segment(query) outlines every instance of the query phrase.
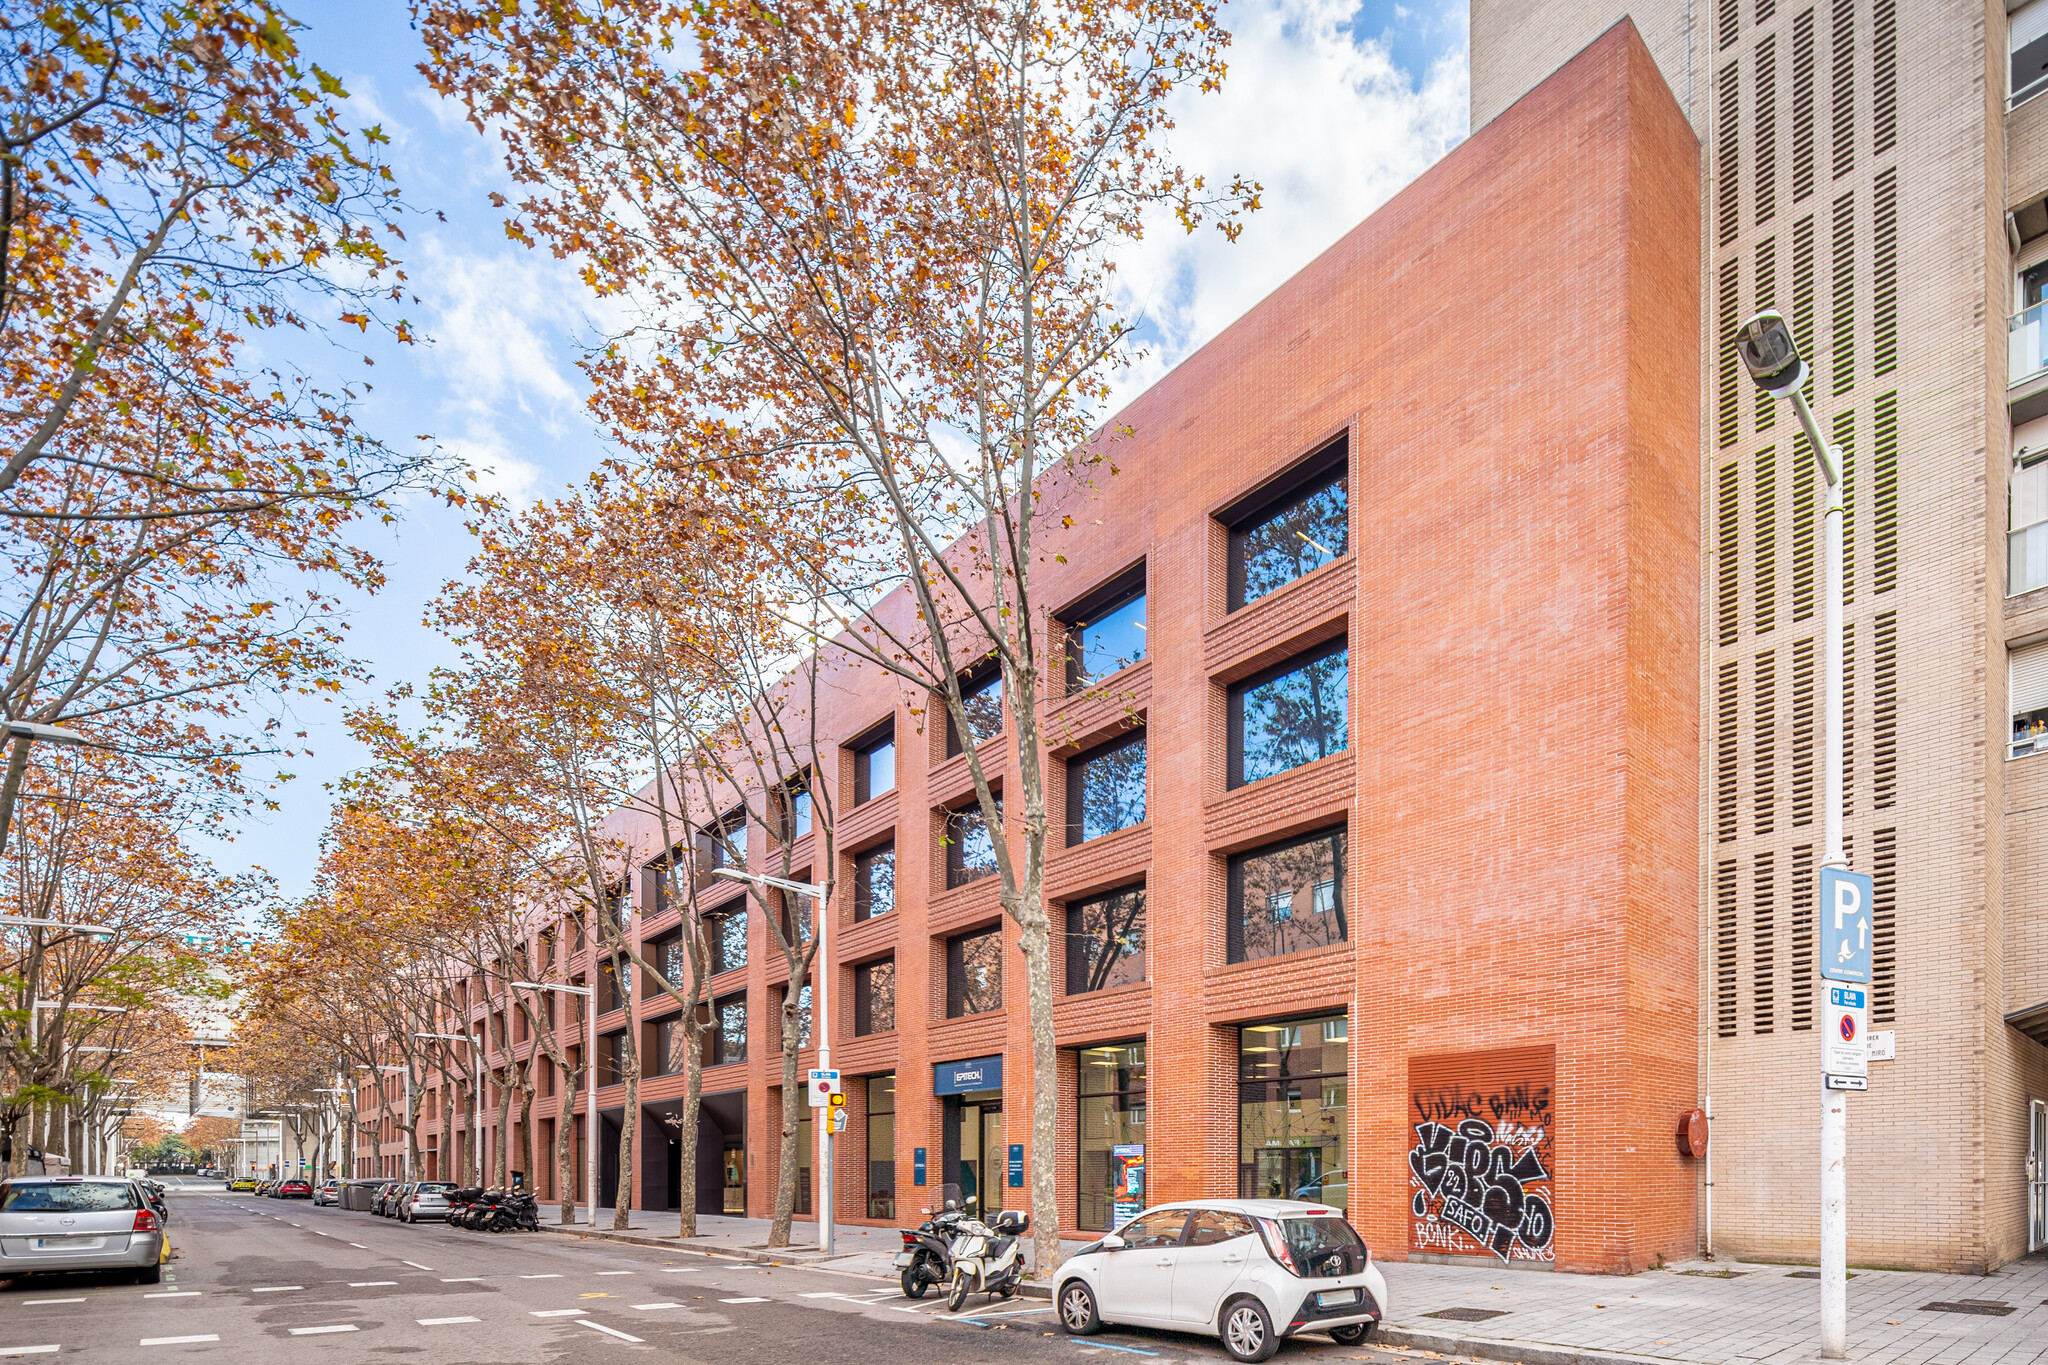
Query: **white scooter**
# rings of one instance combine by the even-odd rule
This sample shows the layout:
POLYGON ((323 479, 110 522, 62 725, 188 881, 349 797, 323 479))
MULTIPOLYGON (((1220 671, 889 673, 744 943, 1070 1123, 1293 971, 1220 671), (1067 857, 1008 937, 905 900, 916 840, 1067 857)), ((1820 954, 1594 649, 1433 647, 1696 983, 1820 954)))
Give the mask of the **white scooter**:
POLYGON ((1029 1216, 1018 1210, 1004 1210, 998 1214, 993 1227, 974 1218, 962 1221, 949 1249, 954 1267, 947 1303, 949 1311, 958 1312, 970 1292, 1013 1297, 1023 1274, 1021 1237, 1029 1228, 1029 1216))

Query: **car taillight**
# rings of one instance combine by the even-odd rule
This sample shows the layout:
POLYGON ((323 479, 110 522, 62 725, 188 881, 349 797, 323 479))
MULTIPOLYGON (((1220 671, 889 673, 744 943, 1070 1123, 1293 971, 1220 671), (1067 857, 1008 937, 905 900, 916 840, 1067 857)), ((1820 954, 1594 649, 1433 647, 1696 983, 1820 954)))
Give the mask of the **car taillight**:
POLYGON ((1259 1218, 1255 1220, 1268 1251, 1275 1261, 1290 1273, 1298 1277, 1303 1276, 1277 1222, 1266 1218, 1259 1218))
POLYGON ((160 1230, 160 1223, 155 1213, 148 1209, 142 1209, 137 1211, 132 1230, 134 1232, 154 1232, 160 1230))

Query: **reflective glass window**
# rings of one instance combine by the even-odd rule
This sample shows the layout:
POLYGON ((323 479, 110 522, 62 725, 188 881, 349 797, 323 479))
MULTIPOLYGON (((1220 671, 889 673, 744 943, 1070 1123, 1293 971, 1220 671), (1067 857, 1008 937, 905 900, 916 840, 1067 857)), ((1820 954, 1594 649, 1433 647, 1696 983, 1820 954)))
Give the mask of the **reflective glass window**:
POLYGON ((1068 906, 1065 945, 1067 994, 1081 994, 1145 981, 1146 966, 1145 931, 1145 888, 1132 887, 1068 906))
POLYGON ((1146 821, 1146 734, 1142 731, 1067 761, 1067 841, 1070 846, 1146 821))
POLYGON ((1344 899, 1345 833, 1338 828, 1232 858, 1230 865, 1227 937, 1228 961, 1239 962, 1273 957, 1345 941, 1349 937, 1344 899))
POLYGON ((1256 782, 1348 749, 1348 647, 1341 641, 1233 687, 1229 695, 1230 747, 1230 787, 1256 782))

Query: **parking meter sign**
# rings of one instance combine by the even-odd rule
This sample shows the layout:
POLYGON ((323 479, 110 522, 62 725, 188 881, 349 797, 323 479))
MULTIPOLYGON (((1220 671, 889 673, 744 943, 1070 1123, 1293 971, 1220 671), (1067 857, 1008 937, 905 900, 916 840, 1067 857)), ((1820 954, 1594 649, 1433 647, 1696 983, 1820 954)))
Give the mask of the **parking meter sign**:
POLYGON ((1821 929, 1820 975, 1824 980, 1869 984, 1872 976, 1871 919, 1873 884, 1872 877, 1840 868, 1822 868, 1820 878, 1819 922, 1821 929))

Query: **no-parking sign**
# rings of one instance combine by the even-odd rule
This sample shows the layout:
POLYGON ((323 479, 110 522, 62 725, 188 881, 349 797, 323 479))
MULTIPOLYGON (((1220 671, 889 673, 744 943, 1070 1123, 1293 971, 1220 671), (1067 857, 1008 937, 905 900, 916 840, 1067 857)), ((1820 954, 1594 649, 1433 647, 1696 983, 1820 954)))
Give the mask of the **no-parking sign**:
POLYGON ((1823 1020, 1823 1071, 1825 1076, 1867 1078, 1869 1056, 1867 991, 1859 986, 1825 982, 1821 986, 1824 1001, 1823 1020))

